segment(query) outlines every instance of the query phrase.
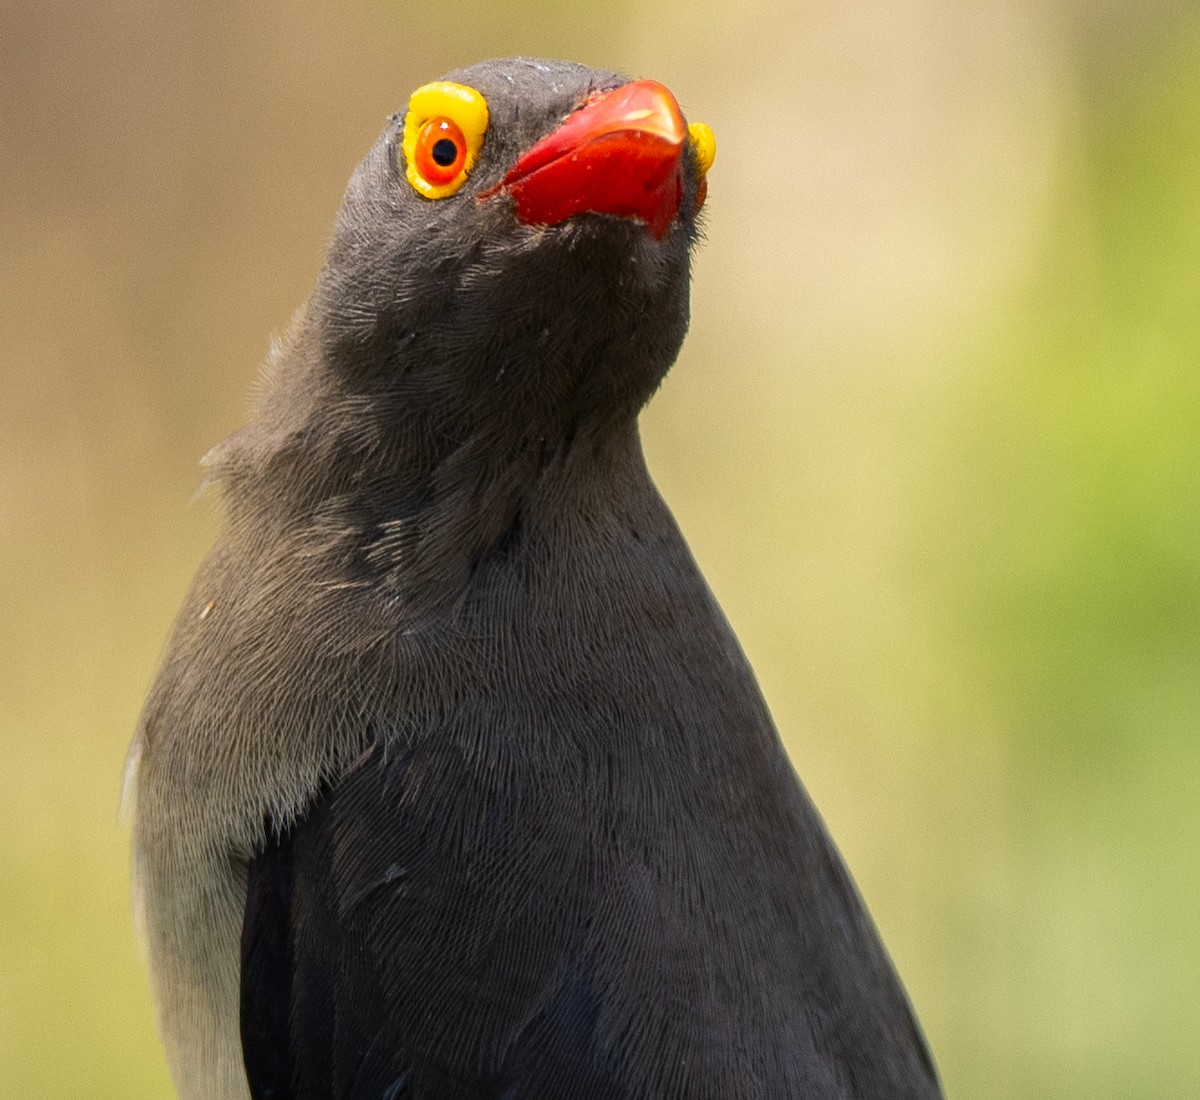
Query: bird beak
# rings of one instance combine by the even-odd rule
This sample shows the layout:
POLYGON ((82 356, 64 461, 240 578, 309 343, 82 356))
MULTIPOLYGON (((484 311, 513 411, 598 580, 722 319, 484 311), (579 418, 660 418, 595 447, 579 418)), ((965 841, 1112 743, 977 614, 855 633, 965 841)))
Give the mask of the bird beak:
POLYGON ((591 98, 557 128, 524 153, 500 183, 480 196, 483 200, 503 191, 513 197, 517 219, 527 224, 555 225, 579 213, 594 212, 643 220, 654 239, 662 239, 678 213, 683 193, 682 155, 689 132, 677 101, 664 85, 648 80, 629 83, 591 98))

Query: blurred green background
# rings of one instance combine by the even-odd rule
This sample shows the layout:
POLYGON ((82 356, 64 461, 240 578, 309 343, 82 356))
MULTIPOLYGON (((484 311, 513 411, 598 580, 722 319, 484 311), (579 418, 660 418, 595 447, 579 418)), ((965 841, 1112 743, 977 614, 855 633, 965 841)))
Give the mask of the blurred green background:
POLYGON ((0 1097, 165 1097, 169 1088, 129 916, 126 830, 116 820, 123 755, 167 627, 220 516, 211 499, 189 507, 200 454, 239 424, 269 337, 308 295, 345 179, 413 86, 478 57, 516 53, 563 56, 661 79, 719 135, 705 246, 696 265, 692 332, 677 367, 643 420, 651 466, 752 659, 799 770, 830 823, 901 969, 953 1097, 1152 1098, 1200 1096, 1200 370, 1200 9, 1193 0, 885 0, 881 3, 763 0, 418 5, 88 0, 0 7, 0 1097))

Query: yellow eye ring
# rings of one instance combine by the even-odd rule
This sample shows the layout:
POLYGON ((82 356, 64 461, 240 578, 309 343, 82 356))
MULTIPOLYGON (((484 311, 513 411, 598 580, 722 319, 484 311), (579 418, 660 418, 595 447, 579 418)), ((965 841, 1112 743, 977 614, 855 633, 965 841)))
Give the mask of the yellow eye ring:
POLYGON ((406 179, 418 194, 433 200, 449 197, 461 189, 474 166, 488 125, 488 109, 483 96, 473 88, 449 82, 435 82, 419 88, 411 94, 405 121, 402 145, 406 179))
POLYGON ((716 139, 711 127, 705 123, 696 121, 688 124, 688 130, 695 152, 696 162, 701 176, 705 176, 714 162, 716 153, 716 139))
POLYGON ((716 143, 715 136, 710 126, 703 122, 696 121, 688 124, 688 131, 699 176, 699 181, 693 211, 698 213, 706 200, 708 187, 707 174, 715 159, 716 151, 716 143))

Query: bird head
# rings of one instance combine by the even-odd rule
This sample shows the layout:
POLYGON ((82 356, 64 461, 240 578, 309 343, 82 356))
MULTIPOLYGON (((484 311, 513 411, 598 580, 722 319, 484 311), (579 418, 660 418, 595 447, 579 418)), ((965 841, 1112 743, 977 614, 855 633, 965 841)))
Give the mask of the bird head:
POLYGON ((713 151, 712 133, 702 123, 688 126, 676 100, 664 86, 562 62, 515 59, 480 63, 417 89, 382 134, 351 180, 309 314, 319 327, 325 359, 349 386, 401 396, 406 417, 437 421, 436 434, 457 436, 524 423, 550 436, 584 420, 608 417, 632 421, 676 356, 687 326, 689 262, 713 151))

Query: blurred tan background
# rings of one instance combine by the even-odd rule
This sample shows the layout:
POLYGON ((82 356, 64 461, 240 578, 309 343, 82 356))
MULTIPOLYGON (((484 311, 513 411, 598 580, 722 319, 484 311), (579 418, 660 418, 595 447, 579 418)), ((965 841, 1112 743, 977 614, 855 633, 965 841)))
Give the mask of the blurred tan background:
POLYGON ((269 337, 307 297, 345 180, 382 125, 415 86, 463 62, 512 53, 563 56, 661 79, 719 135, 705 246, 696 265, 692 332, 677 367, 643 420, 651 466, 749 653, 800 771, 838 839, 905 978, 953 1097, 1151 1098, 1200 1096, 1200 272, 1200 8, 1191 0, 862 0, 477 4, 152 2, 5 3, 0 31, 0 1097, 165 1097, 169 1090, 130 920, 125 830, 116 819, 123 755, 164 634, 220 515, 211 499, 189 506, 201 454, 239 424, 269 337))

